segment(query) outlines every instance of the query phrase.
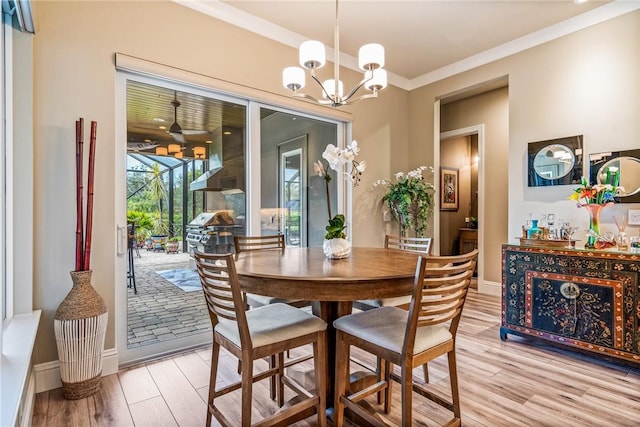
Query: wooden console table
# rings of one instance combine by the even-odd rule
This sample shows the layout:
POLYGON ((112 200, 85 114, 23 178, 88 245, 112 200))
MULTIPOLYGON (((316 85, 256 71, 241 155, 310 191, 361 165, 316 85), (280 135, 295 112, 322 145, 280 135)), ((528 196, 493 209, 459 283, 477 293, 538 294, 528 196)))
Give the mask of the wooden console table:
POLYGON ((478 248, 478 230, 469 228, 459 228, 459 254, 462 254, 470 252, 478 248))
POLYGON ((499 335, 504 341, 509 333, 531 336, 551 341, 555 343, 628 362, 640 364, 640 253, 619 252, 562 248, 548 248, 513 245, 502 245, 502 324, 499 335))

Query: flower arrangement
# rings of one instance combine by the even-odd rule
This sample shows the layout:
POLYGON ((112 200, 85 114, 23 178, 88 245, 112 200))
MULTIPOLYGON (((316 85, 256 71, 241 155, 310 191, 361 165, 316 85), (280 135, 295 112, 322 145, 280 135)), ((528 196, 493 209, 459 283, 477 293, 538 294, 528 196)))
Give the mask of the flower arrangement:
POLYGON ((345 149, 340 149, 332 144, 328 144, 322 156, 327 162, 326 168, 320 159, 314 163, 314 169, 317 175, 324 179, 326 186, 327 207, 328 211, 329 224, 326 228, 326 232, 325 239, 346 238, 344 230, 346 228, 344 215, 338 214, 332 217, 329 191, 329 185, 332 179, 329 169, 332 169, 339 173, 345 164, 350 164, 351 168, 349 172, 344 172, 346 178, 356 186, 359 184, 362 174, 366 168, 366 162, 354 160, 359 152, 359 148, 357 143, 354 139, 345 149))
POLYGON ((590 185, 585 177, 581 178, 581 186, 575 190, 568 198, 577 202, 577 207, 584 207, 589 213, 590 221, 585 248, 593 248, 600 249, 616 245, 612 239, 600 234, 600 213, 602 209, 610 204, 615 203, 615 195, 624 191, 623 187, 617 185, 617 178, 612 180, 608 179, 606 184, 600 184, 590 185))
POLYGON ((433 184, 427 182, 423 176, 423 172, 426 170, 433 172, 433 167, 421 166, 416 169, 405 173, 401 172, 395 173, 395 183, 388 180, 378 180, 372 185, 375 187, 383 185, 387 187, 386 193, 382 199, 390 209, 393 219, 399 224, 401 236, 405 234, 407 229, 413 229, 418 237, 423 237, 427 226, 428 217, 432 213, 433 207, 433 195, 435 191, 433 184))
POLYGON ((623 187, 610 184, 600 184, 590 185, 584 176, 582 178, 580 187, 575 189, 573 193, 568 198, 577 202, 579 206, 585 204, 594 204, 605 205, 608 203, 614 203, 615 201, 614 197, 620 192, 625 191, 623 187))

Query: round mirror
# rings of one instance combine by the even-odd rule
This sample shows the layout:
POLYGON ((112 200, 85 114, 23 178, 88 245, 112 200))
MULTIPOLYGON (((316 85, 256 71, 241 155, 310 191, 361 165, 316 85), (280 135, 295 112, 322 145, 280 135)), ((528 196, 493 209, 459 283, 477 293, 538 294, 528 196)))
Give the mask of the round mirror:
POLYGON ((564 177, 572 171, 575 161, 575 156, 571 149, 566 146, 559 144, 554 144, 543 147, 536 155, 533 164, 534 169, 537 175, 544 179, 552 180, 564 177))
POLYGON ((597 182, 600 184, 610 184, 623 187, 624 191, 618 194, 619 197, 626 197, 640 192, 640 159, 624 156, 609 160, 601 166, 598 172, 597 182))

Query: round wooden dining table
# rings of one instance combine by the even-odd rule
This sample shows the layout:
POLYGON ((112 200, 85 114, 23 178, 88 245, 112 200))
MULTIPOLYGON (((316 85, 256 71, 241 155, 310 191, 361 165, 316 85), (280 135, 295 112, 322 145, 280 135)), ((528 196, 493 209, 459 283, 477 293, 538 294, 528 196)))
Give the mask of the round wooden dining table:
POLYGON ((283 251, 258 251, 241 253, 235 263, 242 290, 251 293, 289 299, 312 300, 313 312, 327 322, 328 334, 327 405, 332 406, 335 369, 335 330, 332 322, 339 317, 351 313, 353 301, 397 297, 411 294, 418 257, 418 253, 382 248, 364 248, 354 247, 348 258, 335 260, 326 258, 321 248, 287 248, 283 251))

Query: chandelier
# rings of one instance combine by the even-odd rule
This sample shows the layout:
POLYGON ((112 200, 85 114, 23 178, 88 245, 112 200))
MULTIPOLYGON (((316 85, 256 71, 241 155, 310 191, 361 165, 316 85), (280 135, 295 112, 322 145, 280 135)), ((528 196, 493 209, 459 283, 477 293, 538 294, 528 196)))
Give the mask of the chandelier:
POLYGON ((293 96, 308 99, 322 105, 330 105, 335 108, 340 106, 354 103, 363 99, 376 98, 379 91, 387 87, 387 71, 381 68, 384 66, 384 46, 374 43, 363 45, 359 51, 359 67, 364 73, 363 79, 344 96, 343 83, 339 77, 339 35, 338 12, 338 0, 336 0, 336 8, 334 39, 334 78, 321 82, 316 75, 316 70, 323 67, 326 61, 325 47, 320 41, 306 41, 301 44, 299 50, 299 62, 301 66, 309 70, 311 78, 320 86, 322 97, 318 98, 299 92, 305 85, 305 69, 296 66, 288 67, 283 70, 283 85, 293 91, 293 96), (352 97, 363 87, 372 92, 356 97, 352 97))

